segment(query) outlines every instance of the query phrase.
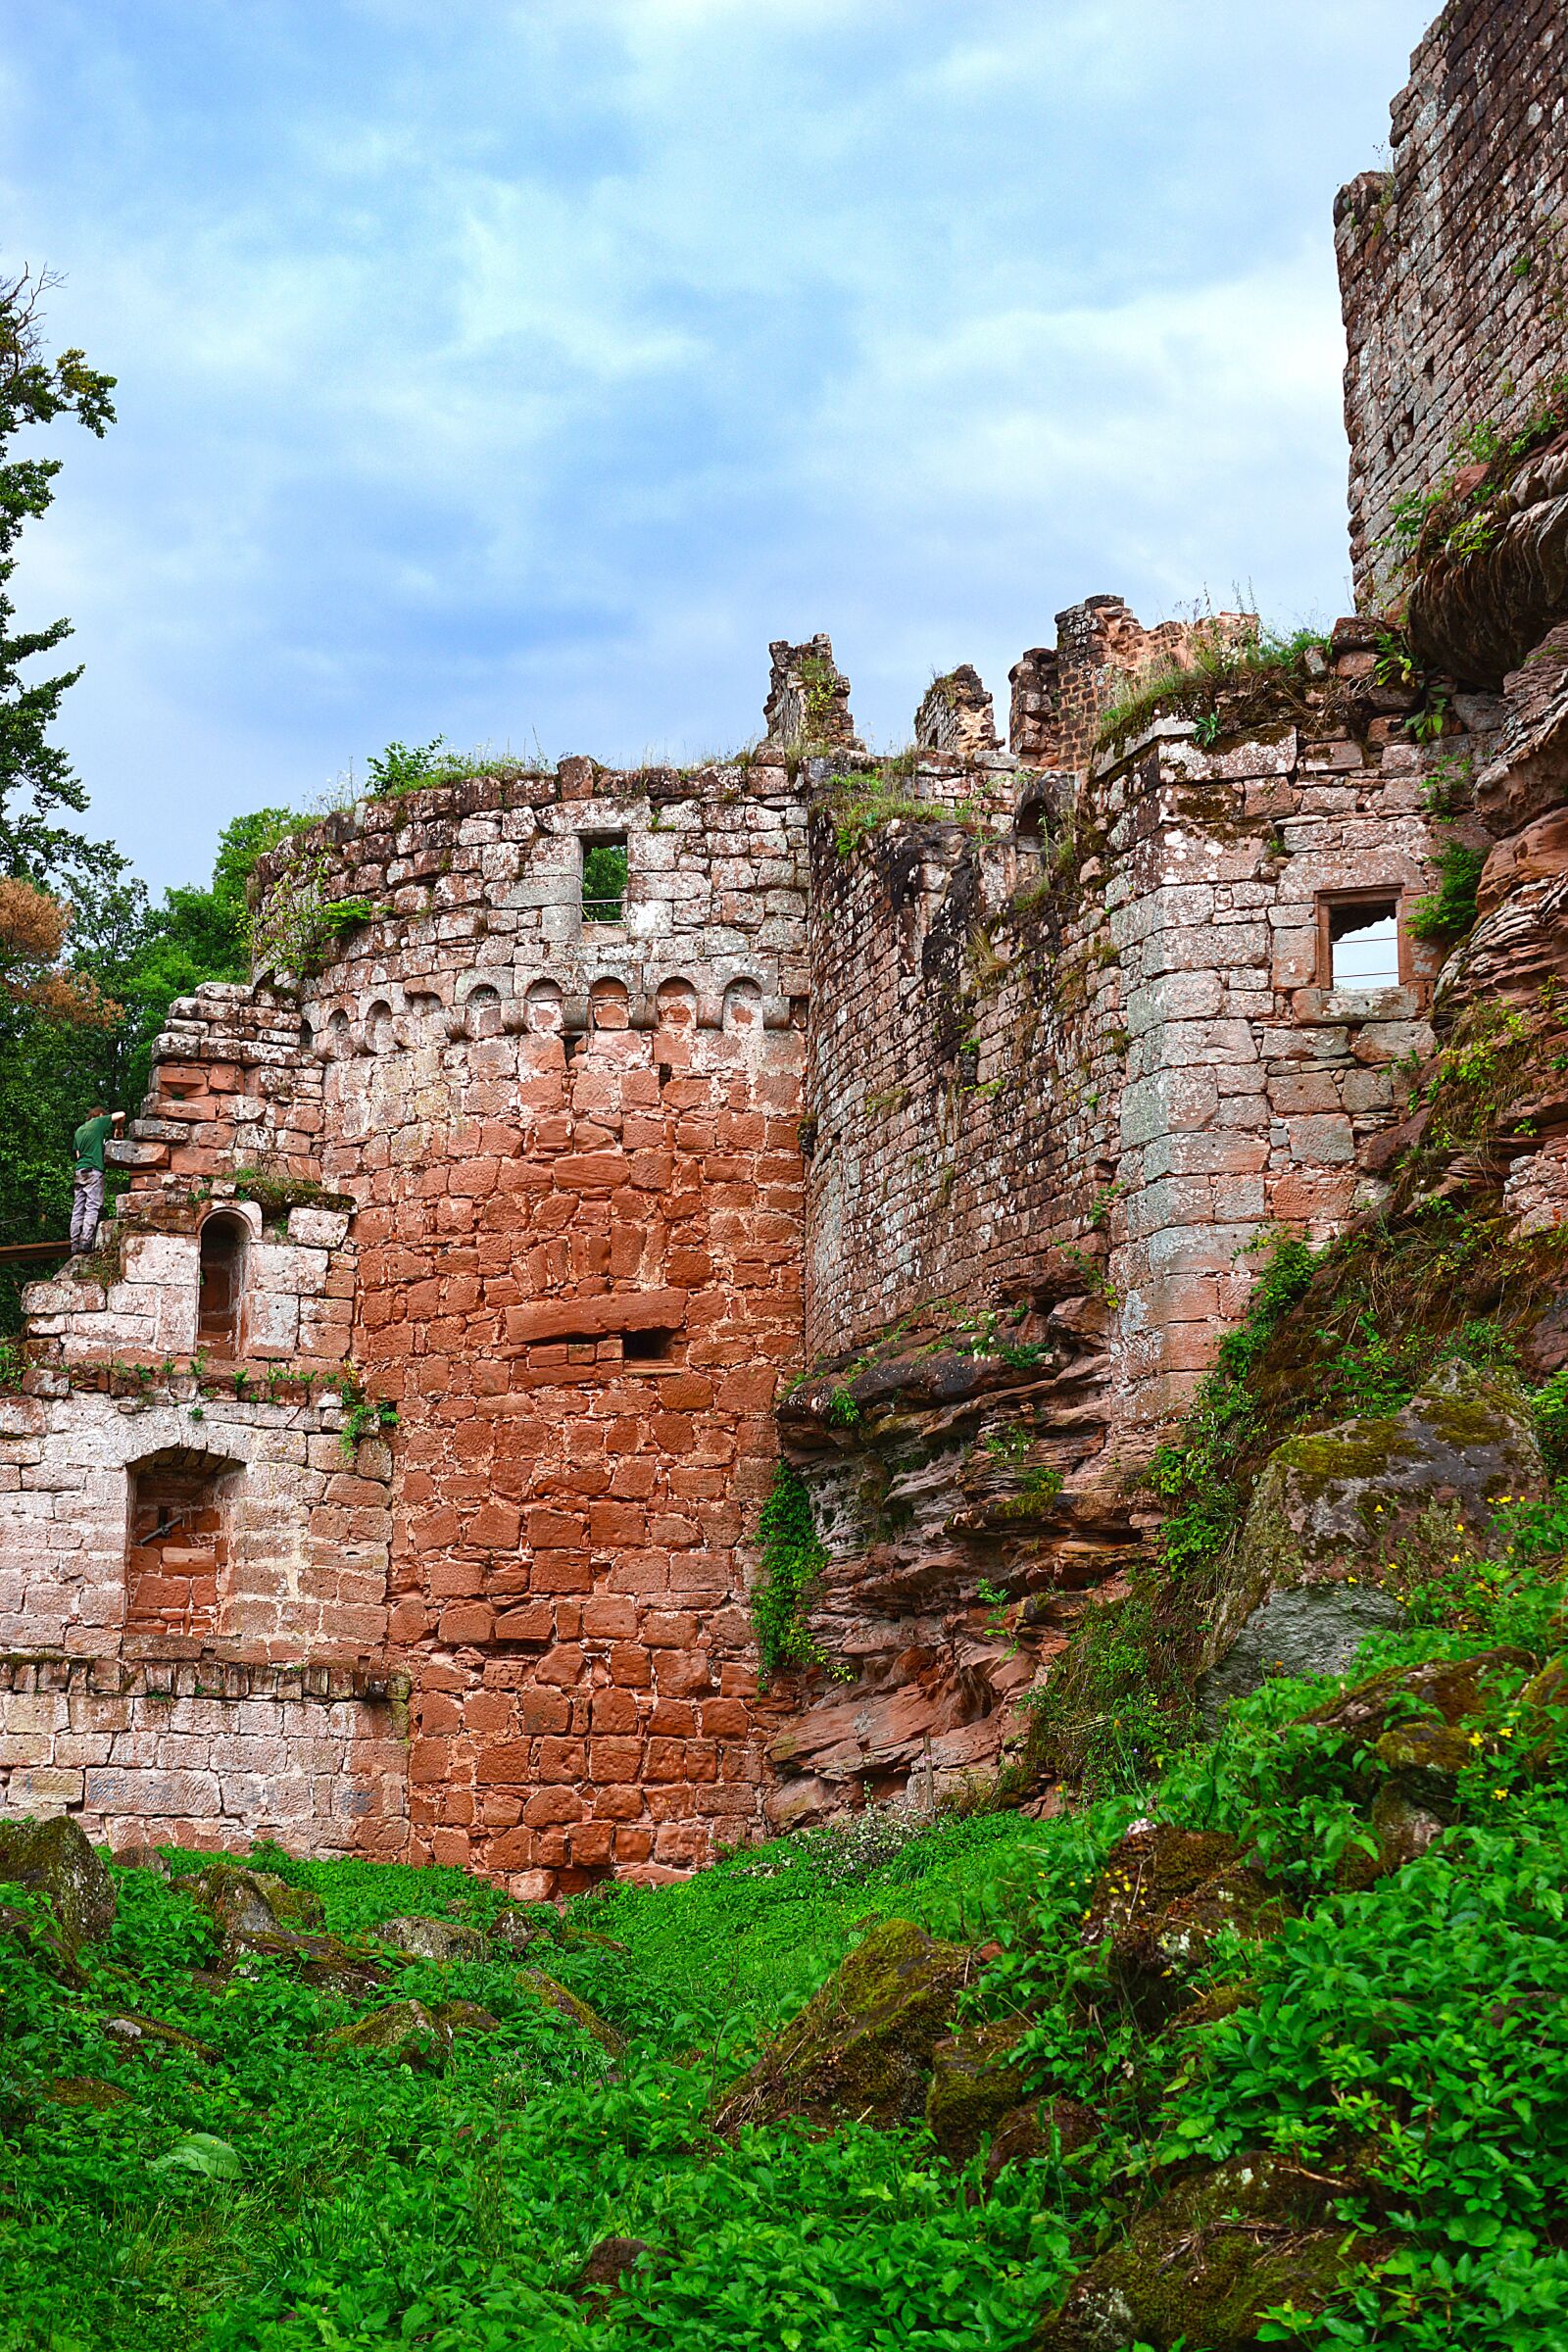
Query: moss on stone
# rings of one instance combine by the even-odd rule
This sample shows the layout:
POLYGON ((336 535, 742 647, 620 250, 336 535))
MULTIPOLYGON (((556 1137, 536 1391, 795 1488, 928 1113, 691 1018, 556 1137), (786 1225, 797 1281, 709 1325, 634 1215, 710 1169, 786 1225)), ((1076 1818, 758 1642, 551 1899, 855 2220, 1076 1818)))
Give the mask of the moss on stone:
POLYGON ((1019 2104, 1020 2082, 1010 2057, 1026 2028, 1026 2021, 1018 2018, 980 2025, 938 2043, 933 2054, 933 2070, 925 2105, 926 2123, 945 2157, 960 2165, 977 2150, 983 2137, 1019 2104))
POLYGON ((1311 2177, 1277 2155, 1243 2156, 1179 2185, 1093 2263, 1031 2340, 1036 2352, 1103 2352, 1140 2342, 1165 2352, 1179 2342, 1203 2352, 1253 2352, 1265 2313, 1288 2302, 1306 2315, 1322 2309, 1356 2262, 1371 2253, 1376 2243, 1331 2224, 1335 2182, 1311 2177))
POLYGON ((893 2129, 920 2115, 937 2044, 944 2038, 971 1968, 971 1955, 960 1947, 934 1940, 910 1921, 886 1921, 858 1946, 801 2013, 768 2044, 757 2066, 727 2092, 715 2114, 715 2129, 726 2132, 798 2114, 825 2127, 851 2118, 893 2129))
POLYGON ((73 1951, 82 1944, 100 1941, 109 1934, 116 1918, 117 1898, 113 1878, 76 1821, 65 1815, 39 1820, 0 1824, 0 1879, 45 1898, 50 1904, 67 1946, 73 1951))
POLYGON ((596 2040, 610 2056, 618 2057, 625 2048, 624 2037, 568 1988, 541 1971, 522 1968, 514 1982, 516 1989, 543 2009, 569 2022, 596 2040))

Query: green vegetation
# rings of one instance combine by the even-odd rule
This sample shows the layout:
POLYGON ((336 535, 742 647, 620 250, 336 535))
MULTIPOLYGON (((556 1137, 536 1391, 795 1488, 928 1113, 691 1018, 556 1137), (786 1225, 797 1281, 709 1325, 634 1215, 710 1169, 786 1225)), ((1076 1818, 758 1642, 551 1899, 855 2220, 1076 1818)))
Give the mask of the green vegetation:
POLYGON ((1241 2233, 1264 2303, 1259 2341, 1371 2352, 1535 2352, 1568 2328, 1568 2261, 1556 2223, 1568 2188, 1568 1944, 1562 1933, 1568 1816, 1568 1690, 1561 1668, 1568 1495, 1490 1559, 1470 1549, 1418 1594, 1413 1630, 1371 1642, 1351 1682, 1273 1683, 1237 1708, 1219 1740, 1146 1764, 1135 1790, 1051 1822, 884 1813, 736 1855, 679 1887, 613 1890, 532 1912, 460 1873, 254 1854, 296 1944, 224 1944, 194 1855, 170 1855, 176 1877, 116 1870, 120 1912, 106 1943, 72 1945, 37 1893, 0 1889, 0 2118, 9 2175, 0 2220, 0 2346, 67 2352, 368 2352, 390 2342, 483 2352, 513 2344, 812 2352, 1021 2352, 1063 2294, 1168 2233, 1183 2255, 1143 2262, 1136 2292, 1194 2296, 1187 2342, 1203 2345, 1212 2250, 1176 2228, 1186 2200, 1234 2159, 1310 2181, 1322 2228, 1284 2233, 1271 2224, 1241 2233), (924 2125, 710 2129, 720 2094, 870 1929, 899 1918, 976 1952, 956 2025, 996 2019, 1015 2102, 1044 2093, 1084 2125, 985 2178, 986 2146, 940 2155, 924 2125), (590 2250, 609 2237, 640 2240, 648 2256, 596 2305, 572 2294, 590 2250), (1406 1855, 1386 1844, 1413 1758, 1441 1817, 1406 1855), (1116 1861, 1134 1813, 1168 1826, 1138 1867, 1116 1861), (409 1957, 408 1918, 442 1921, 447 1959, 409 1957), (160 2030, 128 2039, 110 2022, 130 2012, 160 2030))
POLYGON ((826 1664, 826 1654, 809 1628, 808 1617, 828 1557, 815 1530, 808 1492, 802 1477, 788 1464, 780 1460, 759 1521, 760 1576, 752 1596, 752 1615, 758 1638, 761 1670, 764 1680, 794 1669, 826 1664))
POLYGON ((972 825, 977 813, 971 806, 952 807, 940 801, 920 797, 908 788, 912 756, 886 760, 868 771, 835 774, 826 780, 819 805, 833 828, 835 852, 842 860, 853 857, 873 834, 894 821, 972 825))
MULTIPOLYGON (((950 1935, 984 1937, 1026 1904, 1040 1833, 1006 1816, 938 1828, 882 1862, 801 1841, 729 1862, 686 1886, 578 1902, 564 1933, 552 1912, 523 1963, 504 1951, 451 1961, 401 1960, 375 1943, 374 1927, 397 1914, 487 1927, 509 1908, 492 1890, 450 1871, 295 1862, 265 1848, 257 1862, 325 1903, 324 1927, 386 1976, 378 1988, 312 1984, 282 1961, 257 1956, 220 1975, 217 1927, 180 1887, 144 1871, 116 1872, 121 1913, 107 1945, 81 1948, 81 1990, 65 1988, 16 1936, 0 1940, 7 2196, 0 2210, 0 2344, 8 2352, 368 2352, 396 2342, 454 2352, 679 2345, 682 2352, 856 2352, 876 2342, 925 2352, 1018 2345, 1060 2272, 1060 2231, 1040 2223, 1026 2176, 982 2207, 936 2161, 925 2136, 850 2128, 823 2140, 788 2128, 714 2140, 704 2124, 715 2088, 747 2061, 759 2034, 808 1998, 871 1920, 902 1915, 950 1935), (326 2053, 325 2034, 387 2001, 413 1999, 430 2008, 464 2000, 494 2022, 435 2047, 326 2053), (599 2320, 568 2293, 592 2246, 611 2234, 641 2238, 660 2253, 599 2320), (527 1988, 541 1965, 631 2041, 623 2062, 527 1988), (127 2007, 176 2027, 195 2043, 127 2044, 105 2022, 127 2007)), ((6 1889, 5 1900, 41 1923, 43 1904, 6 1889)))
POLYGON ((1456 563, 1491 546, 1505 517, 1499 502, 1531 456, 1568 429, 1568 375, 1549 384, 1522 424, 1508 433, 1490 418, 1478 421, 1455 439, 1439 479, 1426 491, 1407 495, 1396 503, 1388 551, 1396 558, 1399 576, 1406 580, 1439 559, 1456 563))
POLYGON ((1304 711, 1308 655, 1325 651, 1326 642, 1320 632, 1305 627, 1286 636, 1263 629, 1236 630, 1217 621, 1195 630, 1185 658, 1163 660, 1104 712, 1099 739, 1101 750, 1121 750, 1162 715, 1182 715, 1198 721, 1200 740, 1210 745, 1223 733, 1304 711))
POLYGON ((585 849, 582 875, 582 910, 585 921, 618 923, 622 918, 628 871, 625 844, 594 843, 585 849))
POLYGON ((510 753, 494 754, 485 749, 464 754, 438 736, 425 745, 412 747, 395 740, 366 761, 370 799, 400 798, 412 792, 486 777, 516 777, 538 774, 547 764, 539 755, 530 760, 510 753))
POLYGON ((1415 939, 1449 948, 1467 935, 1476 922, 1479 884, 1486 861, 1486 853, 1451 842, 1438 853, 1436 859, 1440 877, 1439 890, 1418 900, 1407 926, 1415 939))

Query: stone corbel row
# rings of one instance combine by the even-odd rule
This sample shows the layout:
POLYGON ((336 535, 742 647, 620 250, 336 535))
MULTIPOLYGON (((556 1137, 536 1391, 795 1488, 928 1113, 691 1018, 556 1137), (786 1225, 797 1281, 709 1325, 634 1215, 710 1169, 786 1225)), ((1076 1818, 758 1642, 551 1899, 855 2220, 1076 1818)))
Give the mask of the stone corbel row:
POLYGON ((321 1008, 313 1030, 314 1053, 325 1061, 411 1050, 422 1043, 458 1043, 527 1034, 579 1037, 595 1029, 656 1031, 662 1027, 730 1031, 782 1030, 792 1026, 792 1001, 743 969, 720 960, 698 980, 672 973, 655 983, 604 977, 584 987, 567 987, 547 975, 524 976, 497 968, 459 975, 450 1005, 434 994, 384 983, 358 1017, 344 1003, 321 1008))

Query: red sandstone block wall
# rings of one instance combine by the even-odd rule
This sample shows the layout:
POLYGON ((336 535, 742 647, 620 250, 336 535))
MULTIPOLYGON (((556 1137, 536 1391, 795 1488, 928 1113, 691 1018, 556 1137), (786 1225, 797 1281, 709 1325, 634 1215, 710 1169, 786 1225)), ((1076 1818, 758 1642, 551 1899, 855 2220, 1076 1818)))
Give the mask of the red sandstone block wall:
POLYGON ((1365 173, 1341 193, 1335 215, 1347 341, 1346 415, 1351 449, 1349 509, 1357 589, 1370 596, 1390 566, 1385 547, 1397 500, 1429 490, 1465 437, 1483 423, 1516 427, 1568 366, 1564 320, 1568 287, 1568 28, 1559 0, 1452 0, 1414 54, 1411 80, 1392 108, 1392 171, 1365 173))

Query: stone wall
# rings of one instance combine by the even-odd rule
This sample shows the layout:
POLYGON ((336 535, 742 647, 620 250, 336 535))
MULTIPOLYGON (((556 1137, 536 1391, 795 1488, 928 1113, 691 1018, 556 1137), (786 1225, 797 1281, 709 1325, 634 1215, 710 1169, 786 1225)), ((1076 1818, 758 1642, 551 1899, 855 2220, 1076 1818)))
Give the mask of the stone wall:
POLYGON ((1351 450, 1351 549, 1358 590, 1374 594, 1396 503, 1429 490, 1456 450, 1474 457, 1466 438, 1484 424, 1517 428, 1565 370, 1565 305, 1568 299, 1568 32, 1558 0, 1451 0, 1415 53, 1410 83, 1393 105, 1391 171, 1366 172, 1340 193, 1336 228, 1348 353, 1345 408, 1351 450))
POLYGON ((71 1811, 94 1839, 243 1848, 253 1837, 269 1837, 296 1851, 319 1854, 357 1852, 399 1861, 407 1854, 407 1755, 400 1686, 386 1677, 323 1665, 301 1668, 180 1660, 124 1661, 23 1654, 0 1659, 0 1817, 71 1811))
POLYGON ((1402 729, 1410 706, 1375 684, 1371 631, 1342 622, 1313 686, 1298 673, 1281 686, 1272 717, 1200 741, 1194 721, 1169 716, 1076 776, 929 755, 885 786, 894 814, 862 835, 850 818, 876 799, 823 779, 812 816, 811 1011, 808 1064, 808 1376, 781 1414, 788 1451, 808 1480, 831 1559, 812 1629, 849 1683, 817 1691, 773 1742, 775 1820, 807 1820, 868 1793, 948 1788, 1005 1754, 1021 1695, 1049 1667, 1090 1595, 1117 1592, 1151 1514, 1129 1477, 1206 1370, 1254 1279, 1250 1247, 1276 1224, 1324 1241, 1381 1191, 1366 1163, 1405 1106, 1398 1062, 1427 1052, 1438 954, 1410 934, 1411 906, 1435 879, 1425 754, 1402 729), (1399 984, 1365 990, 1332 986, 1329 912, 1374 900, 1400 910, 1399 984), (986 1591, 1024 1606, 1001 1634, 986 1591))
POLYGON ((796 1136, 805 1012, 803 811, 782 752, 762 752, 749 767, 617 776, 569 760, 558 776, 509 776, 366 807, 320 835, 330 894, 387 907, 305 986, 304 1012, 324 1060, 324 1177, 359 1200, 357 1353, 373 1390, 398 1408, 390 1652, 414 1677, 411 1809, 416 1852, 489 1869, 538 1892, 617 1870, 686 1867, 758 1824, 762 1766, 749 1704, 755 1686, 743 1533, 771 1473, 774 1388, 799 1360, 801 1179, 796 1136), (624 840, 630 868, 621 921, 585 921, 580 885, 585 845, 624 840))

